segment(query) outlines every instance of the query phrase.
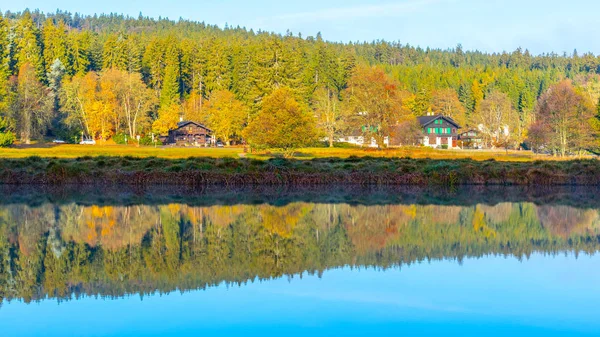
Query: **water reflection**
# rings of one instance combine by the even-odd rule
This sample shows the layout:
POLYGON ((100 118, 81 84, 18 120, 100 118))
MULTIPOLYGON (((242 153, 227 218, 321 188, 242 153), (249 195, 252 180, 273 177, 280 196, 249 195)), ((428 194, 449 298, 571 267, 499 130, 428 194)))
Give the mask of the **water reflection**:
POLYGON ((2 300, 21 299, 26 302, 47 298, 67 299, 84 295, 115 297, 131 294, 167 293, 176 290, 204 289, 221 283, 240 284, 256 279, 268 279, 304 273, 318 275, 328 269, 343 266, 365 266, 383 268, 411 264, 417 261, 451 259, 460 262, 465 258, 496 254, 527 258, 535 253, 550 254, 569 252, 576 254, 597 252, 599 246, 600 230, 599 208, 561 203, 543 204, 526 201, 499 203, 472 202, 466 205, 434 204, 312 202, 292 200, 282 204, 264 203, 189 204, 183 201, 122 204, 101 202, 80 204, 73 200, 35 203, 10 202, 0 206, 0 296, 2 300))

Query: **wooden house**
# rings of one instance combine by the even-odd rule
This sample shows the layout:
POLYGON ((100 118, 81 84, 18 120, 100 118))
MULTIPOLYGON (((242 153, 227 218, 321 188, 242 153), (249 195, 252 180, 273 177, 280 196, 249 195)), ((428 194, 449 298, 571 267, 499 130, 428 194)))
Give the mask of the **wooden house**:
POLYGON ((462 148, 481 149, 484 147, 484 143, 483 138, 480 131, 476 129, 470 129, 460 133, 459 136, 459 144, 462 148))
POLYGON ((164 140, 165 145, 174 145, 203 146, 208 146, 214 143, 213 131, 202 124, 191 121, 182 121, 178 123, 177 128, 168 131, 168 137, 164 140))
POLYGON ((418 117, 418 120, 422 127, 423 137, 421 143, 425 146, 440 148, 446 147, 449 148, 456 148, 458 139, 458 131, 461 127, 456 122, 450 118, 442 115, 430 115, 418 117))

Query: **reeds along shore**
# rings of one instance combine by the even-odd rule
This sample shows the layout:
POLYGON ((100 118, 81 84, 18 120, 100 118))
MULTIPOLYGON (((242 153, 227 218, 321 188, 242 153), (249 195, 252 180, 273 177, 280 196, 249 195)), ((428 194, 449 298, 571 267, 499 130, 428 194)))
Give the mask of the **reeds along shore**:
POLYGON ((600 162, 595 160, 511 162, 460 160, 446 160, 395 158, 351 157, 346 159, 334 158, 324 158, 308 160, 300 160, 276 158, 267 160, 240 158, 208 158, 204 157, 170 160, 172 159, 124 157, 83 157, 75 159, 65 159, 30 157, 23 159, 0 159, 0 184, 41 184, 50 185, 73 184, 98 185, 218 185, 246 186, 257 185, 424 185, 452 186, 457 185, 600 185, 600 162))

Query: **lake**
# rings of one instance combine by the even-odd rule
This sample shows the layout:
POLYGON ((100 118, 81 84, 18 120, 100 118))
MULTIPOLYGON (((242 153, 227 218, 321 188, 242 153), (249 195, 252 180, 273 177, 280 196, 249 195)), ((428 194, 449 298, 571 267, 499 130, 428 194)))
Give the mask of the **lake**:
POLYGON ((403 335, 434 336, 594 336, 600 334, 600 267, 600 202, 595 199, 600 189, 584 188, 467 187, 458 189, 343 187, 324 190, 304 188, 196 189, 165 187, 135 189, 64 187, 0 187, 0 312, 2 336, 262 336, 403 335))

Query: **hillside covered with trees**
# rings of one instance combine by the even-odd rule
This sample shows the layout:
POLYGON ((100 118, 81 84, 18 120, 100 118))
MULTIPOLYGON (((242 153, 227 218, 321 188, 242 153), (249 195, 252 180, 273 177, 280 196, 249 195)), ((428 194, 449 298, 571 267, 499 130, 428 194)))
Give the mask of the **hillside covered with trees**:
POLYGON ((0 19, 0 145, 10 145, 15 139, 24 143, 55 137, 74 141, 84 134, 95 139, 120 141, 140 135, 146 139, 152 134, 164 134, 182 118, 207 124, 225 142, 247 140, 252 144, 283 148, 294 148, 327 136, 331 141, 338 135, 361 128, 381 144, 384 136, 402 133, 402 143, 410 143, 406 136, 414 131, 414 117, 433 112, 449 116, 465 127, 479 127, 490 145, 512 147, 527 141, 533 147, 548 149, 562 155, 594 149, 596 144, 598 104, 600 97, 600 58, 591 54, 556 54, 532 55, 526 50, 490 54, 463 50, 460 45, 451 50, 423 49, 395 42, 380 41, 348 43, 329 43, 319 35, 315 37, 295 36, 288 32, 282 35, 227 26, 223 28, 198 22, 113 15, 84 16, 61 11, 51 14, 25 11, 21 13, 5 13, 0 19), (285 119, 300 120, 301 137, 278 142, 277 135, 287 134, 275 128, 299 123, 286 123, 285 119), (269 138, 255 130, 267 130, 269 138))

